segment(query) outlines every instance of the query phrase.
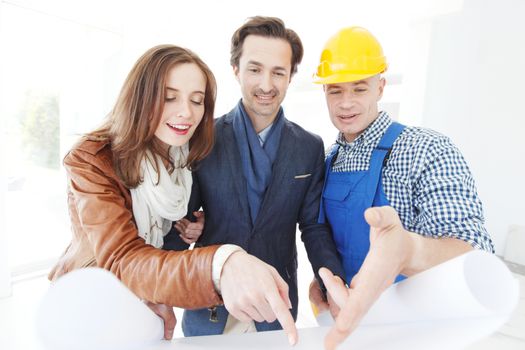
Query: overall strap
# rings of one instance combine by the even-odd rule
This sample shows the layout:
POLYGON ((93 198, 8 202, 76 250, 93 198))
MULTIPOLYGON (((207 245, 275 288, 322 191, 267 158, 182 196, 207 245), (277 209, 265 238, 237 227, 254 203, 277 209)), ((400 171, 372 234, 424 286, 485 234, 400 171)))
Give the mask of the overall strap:
POLYGON ((320 205, 319 212, 318 223, 326 223, 326 217, 324 207, 324 201, 322 193, 323 194, 324 193, 329 174, 330 174, 332 165, 336 158, 338 153, 339 147, 338 145, 335 145, 330 151, 325 161, 325 174, 324 178, 323 189, 320 200, 320 205))
POLYGON ((396 122, 392 122, 381 139, 379 143, 373 151, 371 156, 369 170, 369 179, 367 188, 367 192, 369 196, 369 206, 371 206, 376 192, 381 179, 381 175, 382 169, 388 159, 394 143, 397 138, 405 128, 405 126, 396 122))

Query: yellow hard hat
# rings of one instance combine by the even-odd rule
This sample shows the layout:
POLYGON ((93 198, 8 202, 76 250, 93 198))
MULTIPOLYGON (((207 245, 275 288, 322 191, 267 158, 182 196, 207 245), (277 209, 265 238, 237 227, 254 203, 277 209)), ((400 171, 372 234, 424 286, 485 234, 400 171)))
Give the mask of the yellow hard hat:
POLYGON ((385 72, 387 68, 387 63, 381 46, 376 38, 367 30, 361 27, 354 26, 342 29, 328 40, 324 47, 316 74, 313 75, 314 83, 323 84, 330 84, 357 81, 385 72))

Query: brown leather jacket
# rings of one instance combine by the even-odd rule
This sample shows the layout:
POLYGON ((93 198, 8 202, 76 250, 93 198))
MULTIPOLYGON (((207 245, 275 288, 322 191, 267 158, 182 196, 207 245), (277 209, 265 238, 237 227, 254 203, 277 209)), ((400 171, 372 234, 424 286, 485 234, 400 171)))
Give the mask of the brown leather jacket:
POLYGON ((64 164, 68 177, 68 202, 73 234, 72 241, 49 275, 49 279, 53 280, 74 269, 91 266, 97 266, 111 271, 140 298, 155 303, 160 303, 189 309, 207 307, 223 303, 213 286, 211 269, 213 256, 218 246, 211 246, 187 251, 165 251, 146 244, 138 235, 132 212, 131 194, 117 175, 113 168, 111 147, 107 141, 94 141, 82 139, 65 157, 64 164))

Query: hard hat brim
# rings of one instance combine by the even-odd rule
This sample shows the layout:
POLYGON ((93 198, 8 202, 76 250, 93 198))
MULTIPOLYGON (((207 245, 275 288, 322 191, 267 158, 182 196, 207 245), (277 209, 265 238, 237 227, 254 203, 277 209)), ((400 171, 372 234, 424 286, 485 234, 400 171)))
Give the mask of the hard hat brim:
POLYGON ((376 73, 360 74, 347 73, 341 74, 342 73, 335 74, 325 77, 320 77, 314 74, 313 79, 314 84, 335 84, 340 83, 353 82, 361 80, 380 74, 381 73, 374 72, 376 73))

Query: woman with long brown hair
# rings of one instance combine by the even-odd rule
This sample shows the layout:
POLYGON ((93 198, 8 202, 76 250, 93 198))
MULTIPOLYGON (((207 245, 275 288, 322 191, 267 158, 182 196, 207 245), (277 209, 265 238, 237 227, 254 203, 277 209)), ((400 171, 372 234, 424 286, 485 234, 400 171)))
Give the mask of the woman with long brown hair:
POLYGON ((116 103, 107 120, 100 128, 82 137, 63 159, 68 178, 68 201, 73 233, 72 241, 49 275, 51 281, 74 269, 91 266, 101 267, 113 273, 165 321, 165 338, 170 339, 176 322, 171 306, 194 308, 211 307, 225 302, 240 310, 251 308, 264 309, 268 316, 280 319, 286 329, 295 334, 293 320, 287 309, 287 285, 273 268, 235 246, 230 245, 214 246, 182 251, 166 251, 161 249, 164 235, 171 229, 173 222, 185 216, 192 185, 191 169, 208 154, 213 146, 213 116, 216 93, 215 78, 206 64, 190 50, 171 45, 160 45, 152 48, 139 58, 126 79, 116 103), (236 285, 236 295, 220 295, 220 285, 236 285))

